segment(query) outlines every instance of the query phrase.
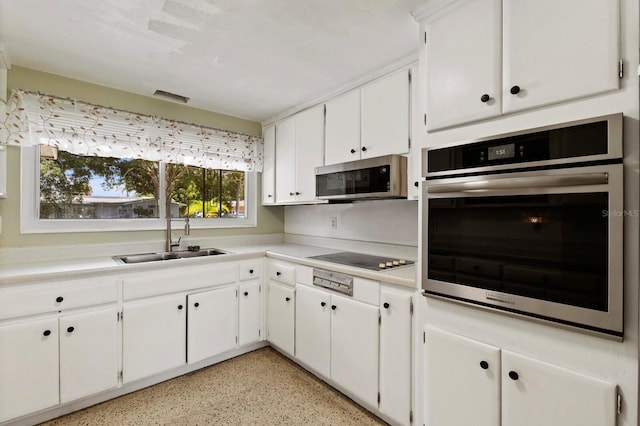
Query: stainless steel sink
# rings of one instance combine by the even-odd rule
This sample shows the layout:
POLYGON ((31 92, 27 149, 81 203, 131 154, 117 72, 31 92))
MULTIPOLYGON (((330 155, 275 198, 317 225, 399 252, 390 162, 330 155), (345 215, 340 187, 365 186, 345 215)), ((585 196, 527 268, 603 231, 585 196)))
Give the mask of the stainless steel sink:
POLYGON ((170 252, 149 253, 126 255, 118 256, 114 256, 113 259, 121 263, 130 264, 151 262, 187 258, 208 256, 228 254, 230 252, 214 248, 206 248, 204 249, 170 252))

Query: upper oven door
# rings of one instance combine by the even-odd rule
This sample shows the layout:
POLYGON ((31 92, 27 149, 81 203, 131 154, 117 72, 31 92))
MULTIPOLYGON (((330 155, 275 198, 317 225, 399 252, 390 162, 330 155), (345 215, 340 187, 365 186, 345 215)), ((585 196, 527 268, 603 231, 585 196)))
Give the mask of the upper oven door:
POLYGON ((493 307, 621 336, 622 332, 622 242, 623 208, 622 164, 427 180, 423 187, 424 213, 423 287, 428 293, 493 307))

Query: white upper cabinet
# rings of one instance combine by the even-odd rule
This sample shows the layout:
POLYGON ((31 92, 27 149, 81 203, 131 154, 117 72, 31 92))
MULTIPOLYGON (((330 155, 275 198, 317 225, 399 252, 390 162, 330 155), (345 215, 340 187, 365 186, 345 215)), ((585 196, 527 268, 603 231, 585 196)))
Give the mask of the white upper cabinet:
POLYGON ((320 105, 287 118, 277 123, 276 128, 276 157, 275 166, 276 186, 275 196, 277 204, 284 204, 316 202, 315 195, 315 167, 323 165, 324 143, 324 107, 320 105))
POLYGON ((496 116, 501 113, 501 19, 501 0, 467 0, 455 3, 441 15, 436 16, 426 24, 426 102, 427 126, 429 130, 496 116))
POLYGON ((616 68, 619 58, 619 15, 618 0, 538 0, 534 2, 523 0, 504 0, 504 58, 503 67, 504 73, 503 94, 504 112, 511 112, 613 90, 619 88, 619 78, 616 68))
POLYGON ((360 158, 360 89, 356 89, 326 102, 325 147, 325 165, 333 164, 356 160, 360 158))
POLYGON ((275 125, 267 127, 263 130, 264 149, 263 160, 262 185, 262 205, 275 204, 275 141, 276 143, 275 125))
POLYGON ((403 154, 409 151, 410 101, 410 70, 403 69, 326 102, 326 119, 325 164, 333 164, 393 154, 403 154))
POLYGON ((426 80, 426 106, 427 130, 433 130, 497 116, 503 114, 547 105, 617 89, 619 85, 618 67, 619 55, 619 6, 617 0, 570 0, 559 2, 551 0, 532 1, 520 0, 461 0, 451 4, 423 20, 426 39, 423 76, 426 80))

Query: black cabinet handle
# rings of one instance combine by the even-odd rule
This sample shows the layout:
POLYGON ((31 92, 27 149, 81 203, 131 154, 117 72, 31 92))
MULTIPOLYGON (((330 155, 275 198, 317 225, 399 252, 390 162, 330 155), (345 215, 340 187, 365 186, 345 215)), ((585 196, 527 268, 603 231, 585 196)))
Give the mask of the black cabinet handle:
POLYGON ((49 336, 51 333, 51 331, 49 330, 45 330, 43 333, 44 336, 49 336))
POLYGON ((178 310, 182 310, 183 309, 183 305, 178 305, 177 309, 178 307, 178 310))
POLYGON ((297 192, 296 190, 295 195, 300 195, 300 192, 297 192))
POLYGON ((337 306, 336 305, 332 305, 331 308, 332 310, 336 310, 337 308, 337 306))
POLYGON ((387 309, 390 307, 389 303, 385 302, 383 305, 384 308, 387 309))
POLYGON ((249 272, 251 274, 255 273, 254 272, 254 269, 250 269, 249 272))
POLYGON ((356 150, 352 148, 350 151, 352 154, 356 153, 356 150))
POLYGON ((248 296, 249 293, 246 291, 244 292, 244 296, 248 296))
POLYGON ((56 300, 56 302, 59 303, 63 302, 64 298, 60 296, 61 297, 57 297, 56 300))
POLYGON ((489 364, 485 361, 484 360, 480 362, 480 366, 481 368, 486 370, 487 368, 488 370, 489 364))
POLYGON ((296 195, 292 192, 290 192, 289 195, 291 196, 296 195))
POLYGON ((417 181, 415 181, 414 184, 415 187, 419 187, 419 182, 417 181))
POLYGON ((74 327, 72 326, 70 327, 68 327, 67 330, 68 333, 72 333, 74 331, 74 327))
POLYGON ((199 307, 199 302, 195 302, 197 303, 194 303, 194 307, 199 307))
POLYGON ((483 94, 480 99, 482 103, 484 103, 488 102, 491 98, 488 94, 483 94))
POLYGON ((519 86, 515 85, 510 89, 510 93, 514 95, 518 94, 521 90, 521 88, 519 86))
POLYGON ((515 381, 519 379, 519 376, 517 372, 513 371, 509 371, 509 373, 508 374, 511 379, 515 381))
POLYGON ((321 306, 324 307, 326 306, 326 302, 322 301, 324 302, 321 302, 321 306))
POLYGON ((290 297, 286 297, 285 299, 287 302, 290 301, 290 297))
POLYGON ((281 275, 281 272, 277 271, 279 272, 276 272, 276 275, 279 276, 281 275))
POLYGON ((361 149, 364 153, 365 152, 367 151, 367 148, 363 146, 361 149))
POLYGON ((267 197, 270 198, 272 197, 272 194, 268 194, 267 197))

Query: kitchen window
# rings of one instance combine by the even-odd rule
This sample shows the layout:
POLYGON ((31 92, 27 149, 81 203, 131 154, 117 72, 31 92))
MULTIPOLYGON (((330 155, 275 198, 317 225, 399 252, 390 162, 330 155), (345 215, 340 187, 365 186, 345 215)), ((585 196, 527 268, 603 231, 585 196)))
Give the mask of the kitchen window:
POLYGON ((14 89, 5 121, 0 123, 0 135, 5 144, 21 146, 21 229, 22 233, 113 231, 164 229, 166 215, 173 217, 189 217, 193 228, 223 228, 256 226, 257 173, 262 167, 262 140, 258 137, 133 113, 14 89))

